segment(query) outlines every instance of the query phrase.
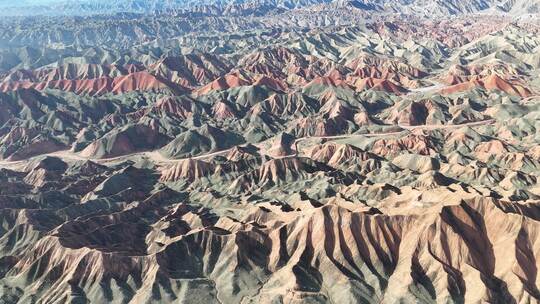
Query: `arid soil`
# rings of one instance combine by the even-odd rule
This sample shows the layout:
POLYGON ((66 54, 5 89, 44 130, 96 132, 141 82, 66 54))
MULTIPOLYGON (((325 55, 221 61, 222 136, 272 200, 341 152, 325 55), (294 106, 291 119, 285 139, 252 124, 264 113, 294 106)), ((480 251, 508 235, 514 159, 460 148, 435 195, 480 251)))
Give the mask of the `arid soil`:
MULTIPOLYGON (((147 6, 132 6, 133 13, 76 17, 19 17, 0 20, 0 303, 540 303, 540 136, 540 34, 532 3, 516 1, 494 7, 490 1, 451 1, 424 7, 433 19, 425 18, 412 2, 382 1, 302 1, 259 4, 240 1, 235 5, 186 6, 146 16, 147 6), (409 15, 395 14, 400 6, 409 15)), ((124 10, 122 2, 97 9, 124 10)))

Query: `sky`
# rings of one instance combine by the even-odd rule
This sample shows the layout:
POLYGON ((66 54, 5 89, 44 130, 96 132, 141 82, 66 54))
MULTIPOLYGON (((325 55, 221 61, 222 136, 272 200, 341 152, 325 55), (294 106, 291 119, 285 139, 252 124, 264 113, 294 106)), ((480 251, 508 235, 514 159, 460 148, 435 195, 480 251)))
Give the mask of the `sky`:
MULTIPOLYGON (((7 6, 11 7, 22 6, 41 5, 45 5, 62 2, 66 2, 66 0, 19 0, 15 1, 11 0, 0 0, 0 6, 7 6)), ((79 1, 77 0, 68 0, 72 2, 75 1, 79 1)))

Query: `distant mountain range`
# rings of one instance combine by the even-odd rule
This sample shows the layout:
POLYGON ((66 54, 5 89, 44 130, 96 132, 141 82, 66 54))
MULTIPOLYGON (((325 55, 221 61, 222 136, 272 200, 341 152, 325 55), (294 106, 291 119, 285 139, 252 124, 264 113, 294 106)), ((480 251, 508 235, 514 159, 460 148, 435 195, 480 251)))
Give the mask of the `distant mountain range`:
POLYGON ((451 15, 459 15, 471 13, 500 13, 516 15, 531 14, 536 14, 540 12, 540 1, 536 0, 396 0, 166 0, 162 1, 152 0, 115 0, 111 1, 99 0, 29 0, 16 2, 0 0, 1 15, 23 16, 28 15, 82 15, 105 14, 125 12, 136 13, 153 13, 165 11, 180 13, 194 13, 210 15, 264 15, 287 10, 321 6, 330 8, 338 6, 349 6, 362 10, 383 13, 402 13, 432 16, 451 15))

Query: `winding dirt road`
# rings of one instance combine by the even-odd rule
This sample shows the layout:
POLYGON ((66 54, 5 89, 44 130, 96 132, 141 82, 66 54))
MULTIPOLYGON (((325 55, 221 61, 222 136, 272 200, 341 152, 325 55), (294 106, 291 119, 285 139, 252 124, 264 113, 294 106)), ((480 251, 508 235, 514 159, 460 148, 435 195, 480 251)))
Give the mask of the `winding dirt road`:
MULTIPOLYGON (((157 164, 164 164, 180 162, 186 159, 204 159, 226 154, 236 147, 227 149, 197 156, 178 159, 170 159, 165 157, 156 150, 154 151, 139 152, 110 158, 102 158, 100 159, 84 157, 76 153, 69 150, 58 151, 33 157, 25 160, 12 161, 4 160, 0 161, 0 168, 13 168, 24 165, 33 159, 48 156, 57 157, 69 161, 91 161, 102 164, 114 163, 136 157, 148 159, 157 164)), ((496 120, 489 119, 487 120, 456 125, 432 125, 410 126, 398 125, 392 126, 403 129, 399 131, 365 134, 351 134, 330 136, 310 137, 304 137, 295 140, 293 144, 295 148, 295 153, 284 157, 292 157, 297 155, 298 148, 298 144, 303 141, 314 139, 315 140, 329 140, 378 137, 397 135, 405 131, 420 130, 454 129, 464 127, 469 127, 493 124, 496 120)), ((265 144, 261 143, 254 145, 260 148, 265 144)))

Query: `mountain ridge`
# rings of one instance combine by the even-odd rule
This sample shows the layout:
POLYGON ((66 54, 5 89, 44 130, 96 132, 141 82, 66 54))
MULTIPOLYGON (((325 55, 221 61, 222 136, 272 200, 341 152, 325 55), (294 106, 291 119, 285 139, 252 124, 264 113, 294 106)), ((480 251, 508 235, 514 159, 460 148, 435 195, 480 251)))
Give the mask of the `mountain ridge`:
POLYGON ((540 2, 525 0, 512 1, 506 0, 453 0, 449 1, 403 0, 386 0, 382 1, 366 0, 219 0, 194 0, 188 1, 172 0, 164 1, 116 0, 112 1, 94 0, 66 1, 54 0, 40 2, 34 2, 26 1, 15 4, 6 2, 0 4, 3 9, 1 14, 5 16, 12 15, 18 16, 31 15, 87 15, 125 13, 150 13, 167 12, 175 14, 214 15, 263 15, 274 14, 289 10, 300 9, 308 9, 312 7, 349 7, 373 13, 398 13, 415 14, 425 16, 451 16, 475 13, 497 13, 515 15, 536 14, 540 13, 540 2))
POLYGON ((51 6, 69 15, 0 18, 0 303, 185 303, 189 304, 420 303, 540 303, 540 19, 519 13, 535 2, 501 1, 354 0, 350 1, 189 1, 182 9, 160 10, 179 1, 99 1, 94 5, 51 6), (71 15, 74 9, 84 16, 71 15))

